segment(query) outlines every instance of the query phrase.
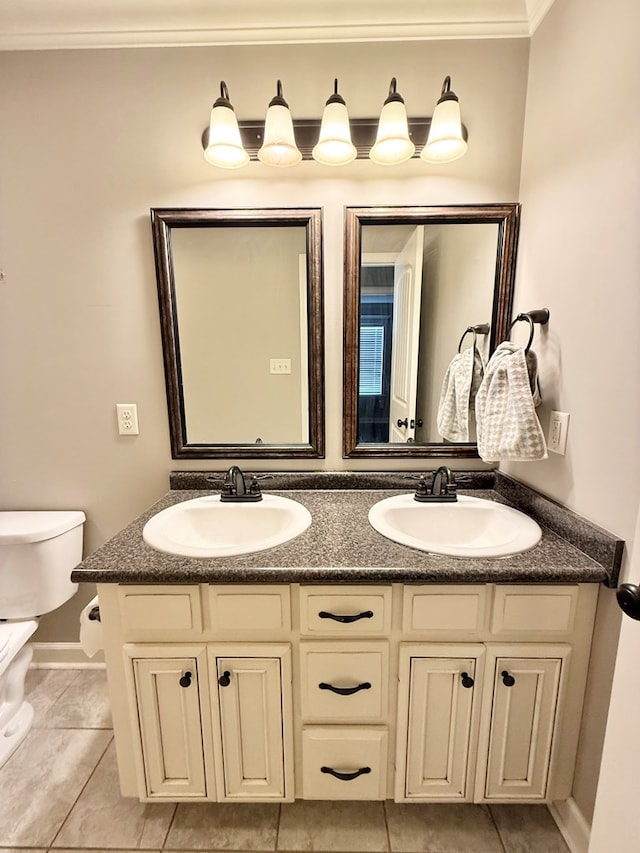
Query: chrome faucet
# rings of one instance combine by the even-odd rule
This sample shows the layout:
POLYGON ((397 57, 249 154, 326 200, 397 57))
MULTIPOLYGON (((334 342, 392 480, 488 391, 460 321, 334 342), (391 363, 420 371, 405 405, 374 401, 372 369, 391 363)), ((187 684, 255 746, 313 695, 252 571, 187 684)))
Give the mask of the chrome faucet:
POLYGON ((419 502, 453 502, 457 501, 457 487, 454 476, 450 469, 446 466, 441 466, 434 472, 431 484, 431 489, 427 486, 425 477, 420 477, 414 496, 414 499, 419 502))

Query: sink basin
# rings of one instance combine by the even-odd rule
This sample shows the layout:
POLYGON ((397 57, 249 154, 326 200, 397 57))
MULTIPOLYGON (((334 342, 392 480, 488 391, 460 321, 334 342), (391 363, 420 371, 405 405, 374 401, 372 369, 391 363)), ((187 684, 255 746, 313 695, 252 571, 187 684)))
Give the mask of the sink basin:
POLYGON ((267 549, 291 540, 308 528, 311 522, 311 513, 299 503, 284 497, 265 494, 260 502, 252 503, 221 502, 219 495, 206 496, 175 504, 159 512, 148 521, 143 530, 143 540, 153 548, 161 552, 189 557, 204 558, 247 554, 267 549))
POLYGON ((467 557, 501 557, 525 551, 535 546, 541 538, 541 529, 535 521, 517 510, 499 503, 469 496, 458 496, 457 502, 445 503, 419 503, 413 499, 413 493, 384 499, 373 506, 369 513, 369 523, 381 534, 394 541, 420 550, 438 554, 467 557))

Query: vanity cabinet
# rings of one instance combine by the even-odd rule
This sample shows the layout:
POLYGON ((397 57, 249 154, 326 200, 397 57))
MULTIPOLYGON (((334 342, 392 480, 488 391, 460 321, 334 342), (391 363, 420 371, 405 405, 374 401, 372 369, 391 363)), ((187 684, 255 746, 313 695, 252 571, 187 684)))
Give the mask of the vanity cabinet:
POLYGON ((139 729, 145 793, 148 798, 202 798, 207 796, 207 791, 203 750, 201 695, 199 673, 206 671, 206 660, 203 648, 195 649, 190 655, 185 648, 179 657, 168 657, 162 648, 151 649, 132 645, 125 648, 130 664, 128 670, 132 679, 132 694, 135 698, 134 710, 137 718, 133 722, 139 729))
POLYGON ((426 800, 472 801, 473 797, 472 773, 476 749, 484 648, 479 645, 447 646, 420 644, 402 646, 400 651, 398 721, 407 723, 398 727, 395 797, 397 801, 426 800))
POLYGON ((553 748, 558 748, 556 721, 559 717, 570 652, 569 646, 524 645, 520 646, 467 645, 448 646, 421 644, 401 646, 396 801, 424 800, 492 802, 538 802, 545 801, 553 748), (399 721, 407 719, 406 729, 399 721))
POLYGON ((243 647, 239 644, 232 648, 217 646, 209 647, 211 683, 217 685, 213 711, 214 733, 214 752, 218 785, 218 800, 225 801, 286 800, 291 781, 287 766, 292 721, 290 696, 291 692, 290 647, 266 644, 261 648, 243 647))
POLYGON ((392 798, 400 802, 546 802, 570 796, 598 588, 595 584, 528 585, 297 585, 183 585, 143 586, 103 584, 98 588, 122 793, 146 801, 290 801, 294 799, 369 800, 392 798))
POLYGON ((553 750, 558 748, 556 722, 562 712, 563 695, 569 663, 570 649, 566 646, 489 648, 486 670, 487 691, 483 708, 484 714, 477 778, 476 801, 492 801, 527 800, 538 801, 545 800, 553 750))

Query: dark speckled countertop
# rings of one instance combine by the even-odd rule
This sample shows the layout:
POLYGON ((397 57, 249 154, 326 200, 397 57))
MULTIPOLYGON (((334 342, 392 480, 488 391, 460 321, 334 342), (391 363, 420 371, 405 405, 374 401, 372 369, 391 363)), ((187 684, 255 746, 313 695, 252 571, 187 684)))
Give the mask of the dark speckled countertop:
POLYGON ((177 502, 212 494, 212 489, 175 488, 75 568, 72 574, 73 581, 101 583, 331 583, 335 582, 480 583, 494 582, 545 583, 603 582, 615 587, 623 542, 576 516, 577 533, 565 517, 567 511, 544 498, 542 509, 528 494, 520 494, 521 485, 500 475, 492 489, 480 488, 467 493, 516 506, 524 501, 528 511, 541 525, 544 534, 539 544, 528 552, 496 559, 470 559, 430 554, 391 542, 372 528, 367 518, 371 505, 382 499, 402 492, 396 488, 295 489, 264 490, 292 498, 310 509, 313 524, 295 539, 274 548, 241 556, 200 559, 169 555, 155 551, 142 540, 143 525, 154 514, 177 502))

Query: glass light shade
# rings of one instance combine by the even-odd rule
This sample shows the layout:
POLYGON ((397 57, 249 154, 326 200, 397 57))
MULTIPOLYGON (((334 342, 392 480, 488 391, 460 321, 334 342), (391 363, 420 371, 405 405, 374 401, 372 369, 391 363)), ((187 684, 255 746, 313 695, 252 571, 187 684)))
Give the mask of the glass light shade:
POLYGON ((351 140, 351 136, 347 109, 345 104, 336 101, 327 103, 324 110, 322 120, 318 143, 314 146, 312 153, 313 159, 325 165, 345 165, 353 161, 357 155, 357 151, 351 140))
POLYGON ((463 139, 459 103, 457 99, 448 99, 439 101, 434 111, 426 144, 420 156, 425 162, 440 163, 447 163, 462 157, 467 151, 467 142, 463 139))
POLYGON ((243 147, 236 117, 234 111, 228 106, 213 106, 211 113, 208 144, 204 154, 205 159, 212 165, 228 169, 240 168, 249 162, 249 156, 243 147))
POLYGON ((276 166, 293 166, 301 161, 302 156, 296 145, 292 119, 288 107, 278 104, 271 104, 268 109, 265 122, 264 142, 257 154, 259 160, 267 165, 276 166))
POLYGON ((409 136, 406 110, 403 102, 398 100, 386 102, 381 112, 375 144, 370 151, 369 156, 375 163, 383 165, 394 165, 402 163, 410 159, 415 152, 415 146, 409 136))

